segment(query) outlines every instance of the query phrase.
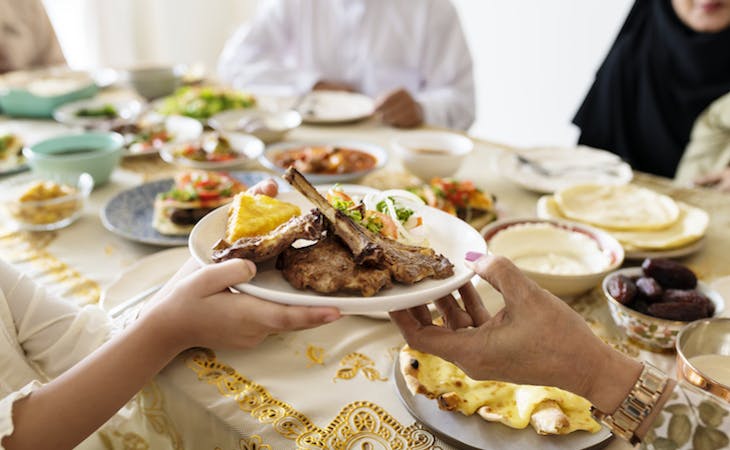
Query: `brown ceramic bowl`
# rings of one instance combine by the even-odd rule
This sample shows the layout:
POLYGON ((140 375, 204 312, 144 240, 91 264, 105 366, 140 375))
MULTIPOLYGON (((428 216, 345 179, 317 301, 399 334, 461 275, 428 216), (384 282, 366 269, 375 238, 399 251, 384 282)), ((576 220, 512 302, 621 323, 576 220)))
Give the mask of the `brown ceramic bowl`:
POLYGON ((730 385, 722 383, 708 375, 698 368, 691 358, 704 355, 725 355, 730 361, 730 318, 713 318, 694 321, 680 331, 676 339, 677 362, 677 376, 730 402, 730 385))

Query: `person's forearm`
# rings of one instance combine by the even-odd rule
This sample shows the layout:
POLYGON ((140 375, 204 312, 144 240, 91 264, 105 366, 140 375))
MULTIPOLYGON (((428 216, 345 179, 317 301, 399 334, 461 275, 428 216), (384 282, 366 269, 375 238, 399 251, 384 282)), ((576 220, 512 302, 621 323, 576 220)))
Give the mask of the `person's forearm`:
POLYGON ((72 448, 96 430, 127 402, 184 347, 158 335, 153 318, 139 321, 59 377, 35 391, 29 396, 15 403, 13 410, 14 432, 3 440, 2 444, 7 450, 48 448, 61 449, 72 448))

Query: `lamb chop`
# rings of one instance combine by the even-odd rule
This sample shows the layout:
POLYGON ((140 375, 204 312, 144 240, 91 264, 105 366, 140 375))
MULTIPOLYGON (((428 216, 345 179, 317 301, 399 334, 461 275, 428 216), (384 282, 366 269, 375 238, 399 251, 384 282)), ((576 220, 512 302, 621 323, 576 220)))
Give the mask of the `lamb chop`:
POLYGON ((212 258, 214 262, 219 262, 234 258, 250 259, 255 262, 261 262, 277 256, 296 241, 302 239, 315 241, 320 239, 326 228, 324 217, 318 210, 314 209, 310 214, 294 217, 279 226, 265 235, 241 238, 232 244, 220 239, 213 249, 212 258))
POLYGON ((308 247, 297 249, 290 247, 283 251, 279 256, 276 263, 276 268, 281 270, 284 277, 292 286, 298 289, 310 288, 319 293, 330 294, 343 291, 357 293, 366 297, 374 295, 380 290, 391 286, 391 276, 387 270, 378 268, 361 266, 356 264, 350 251, 341 241, 338 237, 329 235, 316 244, 308 247))
POLYGON ((334 207, 294 168, 289 168, 282 177, 306 198, 316 206, 329 221, 336 235, 340 237, 351 251, 356 263, 366 266, 383 268, 389 271, 394 279, 405 284, 412 284, 427 278, 443 279, 453 275, 453 265, 445 256, 434 253, 433 249, 407 245, 371 232, 334 207))

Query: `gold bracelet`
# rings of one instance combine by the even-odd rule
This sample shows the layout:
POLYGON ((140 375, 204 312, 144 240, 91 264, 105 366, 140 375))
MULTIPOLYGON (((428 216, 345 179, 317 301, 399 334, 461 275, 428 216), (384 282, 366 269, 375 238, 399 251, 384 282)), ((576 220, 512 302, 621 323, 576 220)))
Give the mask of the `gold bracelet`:
POLYGON ((658 369, 648 363, 644 363, 642 373, 629 393, 618 408, 610 416, 592 407, 592 414, 596 419, 604 424, 616 435, 635 445, 639 443, 639 439, 635 434, 636 429, 651 412, 664 391, 668 381, 668 376, 658 369))

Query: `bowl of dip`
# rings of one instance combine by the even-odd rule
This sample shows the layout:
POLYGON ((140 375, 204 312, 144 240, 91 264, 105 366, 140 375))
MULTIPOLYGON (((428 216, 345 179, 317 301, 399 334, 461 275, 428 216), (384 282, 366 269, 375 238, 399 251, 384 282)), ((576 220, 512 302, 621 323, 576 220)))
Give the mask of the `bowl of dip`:
POLYGON ((465 136, 450 132, 430 131, 413 131, 404 133, 392 141, 392 147, 399 156, 404 168, 426 183, 437 177, 448 177, 453 175, 458 171, 467 155, 473 150, 474 145, 471 139, 465 136))
POLYGON ((730 402, 730 317, 699 320, 686 325, 679 333, 676 340, 677 362, 677 376, 730 402))
POLYGON ((624 260, 624 251, 618 241, 605 232, 583 225, 570 222, 536 219, 512 219, 498 221, 485 227, 481 232, 493 254, 504 256, 513 261, 527 276, 554 295, 564 298, 571 298, 584 293, 597 286, 606 274, 618 268, 624 260))

